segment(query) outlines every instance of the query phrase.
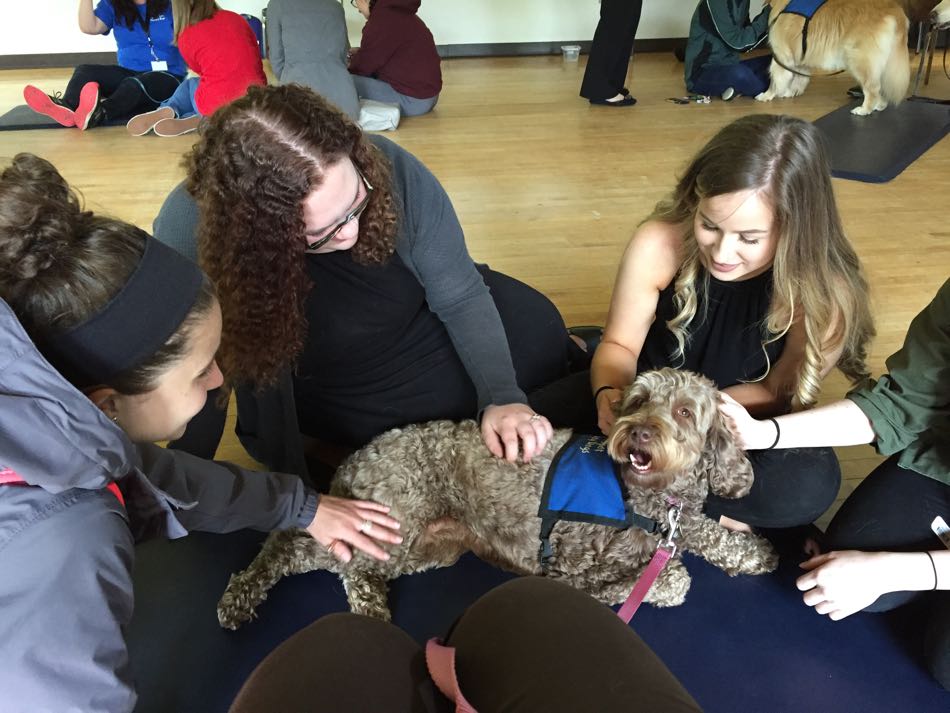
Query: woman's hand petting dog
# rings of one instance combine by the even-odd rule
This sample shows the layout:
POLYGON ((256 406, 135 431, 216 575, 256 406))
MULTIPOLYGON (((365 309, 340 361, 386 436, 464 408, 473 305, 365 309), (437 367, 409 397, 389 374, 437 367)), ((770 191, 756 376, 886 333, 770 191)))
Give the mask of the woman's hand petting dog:
POLYGON ((754 419, 743 406, 733 398, 727 394, 720 392, 719 412, 723 415, 739 446, 744 450, 754 450, 767 448, 774 442, 776 433, 775 427, 771 422, 766 420, 762 421, 754 419))
POLYGON ((515 462, 518 455, 520 442, 523 461, 528 462, 541 453, 553 434, 553 428, 547 418, 535 413, 528 405, 514 403, 505 405, 491 405, 485 409, 481 422, 481 432, 483 440, 491 453, 496 457, 505 459, 510 462, 515 462))
POLYGON ((322 495, 313 520, 306 530, 318 542, 325 547, 330 554, 344 562, 349 562, 352 557, 352 546, 379 560, 389 560, 389 555, 378 543, 400 544, 403 538, 398 534, 400 523, 387 515, 390 507, 371 501, 354 500, 326 495, 322 495))

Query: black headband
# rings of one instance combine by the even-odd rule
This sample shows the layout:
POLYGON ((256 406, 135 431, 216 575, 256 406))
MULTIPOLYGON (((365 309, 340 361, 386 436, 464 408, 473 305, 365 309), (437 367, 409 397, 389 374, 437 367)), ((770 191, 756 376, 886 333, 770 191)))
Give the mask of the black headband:
POLYGON ((193 307, 206 276, 197 265, 156 239, 148 238, 140 262, 120 291, 94 315, 65 332, 51 335, 44 340, 43 351, 51 363, 79 388, 109 383, 114 377, 140 365, 154 355, 178 329, 193 307))

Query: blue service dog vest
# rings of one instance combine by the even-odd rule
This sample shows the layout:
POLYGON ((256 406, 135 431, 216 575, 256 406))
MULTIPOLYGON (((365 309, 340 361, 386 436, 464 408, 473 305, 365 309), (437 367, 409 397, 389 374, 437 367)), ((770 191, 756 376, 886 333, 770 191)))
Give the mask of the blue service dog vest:
POLYGON ((804 17, 804 22, 802 34, 802 55, 803 59, 807 49, 807 37, 810 20, 817 11, 825 4, 826 0, 791 0, 781 13, 795 14, 804 17))
POLYGON ((575 434, 556 454, 546 475, 538 515, 542 518, 539 558, 543 570, 547 569, 548 561, 553 554, 550 542, 550 535, 556 523, 561 520, 592 523, 622 529, 635 525, 652 534, 659 531, 658 522, 633 512, 626 504, 626 490, 618 466, 608 455, 606 437, 595 435, 575 434))

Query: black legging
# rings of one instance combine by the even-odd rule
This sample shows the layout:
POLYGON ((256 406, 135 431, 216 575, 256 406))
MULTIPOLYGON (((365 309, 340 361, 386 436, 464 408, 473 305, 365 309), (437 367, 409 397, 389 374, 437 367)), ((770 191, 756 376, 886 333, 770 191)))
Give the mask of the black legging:
MULTIPOLYGON (((514 579, 483 596, 462 615, 445 642, 456 649, 456 669, 461 692, 479 713, 559 711, 662 711, 666 713, 695 713, 701 709, 638 635, 605 606, 567 585, 541 578, 514 579)), ((257 713, 261 711, 289 711, 315 713, 322 711, 385 711, 389 713, 447 713, 455 709, 429 679, 422 648, 394 625, 352 614, 334 614, 322 618, 281 644, 255 669, 230 708, 230 713, 257 713)))
MULTIPOLYGON (((914 552, 941 550, 944 546, 931 530, 931 524, 938 515, 950 520, 950 486, 898 465, 899 456, 892 456, 865 478, 843 504, 829 525, 822 543, 823 551, 844 550, 914 552)), ((920 634, 928 667, 944 688, 950 689, 950 591, 932 592, 892 592, 882 596, 865 610, 871 612, 883 612, 916 600, 930 609, 925 628, 920 634)))
MULTIPOLYGON (((771 528, 788 528, 813 522, 831 506, 837 496, 841 480, 840 467, 832 448, 793 449, 752 451, 746 453, 754 469, 754 481, 750 493, 742 498, 730 499, 710 494, 704 509, 707 515, 716 519, 723 515, 756 527, 771 528)), ((529 403, 537 412, 547 416, 555 427, 570 427, 584 433, 599 433, 590 382, 590 371, 577 372, 529 394, 529 403)))
POLYGON ((642 0, 602 0, 599 21, 592 42, 583 80, 580 91, 581 96, 588 99, 600 100, 612 98, 620 92, 624 85, 642 9, 642 0))
POLYGON ((119 119, 155 109, 159 103, 169 98, 183 79, 165 71, 138 72, 115 65, 99 65, 85 64, 76 67, 64 93, 63 99, 67 106, 74 110, 78 107, 81 89, 89 82, 98 82, 101 104, 108 119, 119 119))

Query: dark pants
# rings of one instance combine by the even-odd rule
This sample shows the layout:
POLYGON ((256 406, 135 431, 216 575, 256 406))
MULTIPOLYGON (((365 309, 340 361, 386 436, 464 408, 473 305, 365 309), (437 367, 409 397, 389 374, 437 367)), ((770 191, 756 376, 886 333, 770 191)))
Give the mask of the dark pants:
POLYGON ((688 91, 713 96, 721 95, 727 88, 732 87, 738 95, 753 97, 767 90, 770 83, 769 67, 771 62, 771 55, 767 55, 744 60, 736 64, 724 65, 713 65, 704 67, 688 91))
POLYGON ((81 89, 89 82, 98 82, 101 104, 108 119, 120 119, 156 109, 159 103, 169 98, 181 82, 181 78, 167 72, 137 72, 115 65, 95 65, 87 64, 76 67, 62 98, 68 107, 75 110, 78 106, 81 89))
MULTIPOLYGON (((345 408, 330 403, 321 416, 326 424, 310 436, 351 448, 360 447, 382 432, 411 423, 440 419, 458 420, 477 417, 477 397, 474 386, 461 361, 450 345, 447 357, 432 364, 424 376, 424 385, 417 379, 407 380, 405 385, 390 390, 384 395, 356 389, 346 395, 345 408)), ((526 393, 563 378, 574 369, 586 368, 589 358, 568 336, 566 327, 557 309, 546 296, 524 283, 479 264, 478 268, 490 291, 506 333, 518 385, 526 393)), ((213 395, 209 395, 207 406, 189 425, 184 436, 170 446, 206 458, 213 457, 223 431, 225 412, 215 407, 213 395)))
MULTIPOLYGON (((950 519, 950 486, 902 467, 898 464, 898 456, 892 456, 872 472, 845 501, 829 525, 822 546, 823 551, 844 550, 915 552, 942 550, 944 546, 931 529, 931 523, 937 515, 950 519)), ((883 595, 865 610, 872 612, 884 612, 914 601, 929 609, 924 630, 920 633, 926 661, 932 673, 944 687, 950 690, 950 591, 931 592, 893 592, 883 595)))
MULTIPOLYGON (((749 495, 735 500, 710 494, 705 505, 705 513, 716 520, 723 515, 757 527, 772 528, 787 528, 812 522, 823 514, 834 502, 840 485, 840 467, 831 448, 804 448, 764 451, 750 451, 747 455, 754 469, 754 482, 749 495)), ((580 432, 599 433, 588 370, 576 373, 529 394, 529 402, 535 411, 548 417, 555 427, 570 427, 580 432)))
MULTIPOLYGON (((456 668, 461 692, 479 713, 558 711, 662 711, 666 713, 696 713, 700 708, 644 642, 607 607, 567 585, 540 578, 521 578, 506 583, 480 598, 461 616, 445 642, 456 649, 456 668)), ((261 711, 372 711, 426 713, 455 711, 455 707, 442 696, 428 677, 424 652, 409 636, 391 624, 352 614, 334 614, 325 617, 290 638, 267 657, 251 675, 231 707, 230 713, 257 713, 261 711)))
POLYGON ((618 94, 624 85, 642 9, 642 0, 602 0, 599 22, 595 31, 583 80, 580 91, 580 97, 597 100, 608 99, 618 94))

